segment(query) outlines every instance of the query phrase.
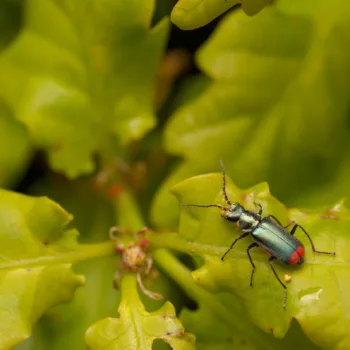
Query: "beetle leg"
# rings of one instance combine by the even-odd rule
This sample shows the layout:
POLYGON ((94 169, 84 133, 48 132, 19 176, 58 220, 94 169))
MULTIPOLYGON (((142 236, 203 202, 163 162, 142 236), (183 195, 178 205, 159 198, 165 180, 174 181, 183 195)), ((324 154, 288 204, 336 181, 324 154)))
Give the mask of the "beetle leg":
POLYGON ((285 229, 291 226, 291 225, 295 225, 295 223, 293 220, 292 222, 288 224, 285 226, 284 227, 285 229))
POLYGON ((252 270, 250 280, 250 286, 253 287, 253 277, 255 272, 255 268, 256 268, 254 263, 251 257, 250 253, 250 249, 255 248, 253 247, 258 247, 260 246, 256 243, 252 243, 247 249, 247 253, 251 264, 252 266, 252 270))
POLYGON ((294 224, 296 223, 293 221, 285 226, 283 226, 279 220, 274 216, 273 215, 269 215, 266 217, 271 218, 281 226, 286 229, 287 228, 294 224))
POLYGON ((262 205, 260 203, 256 202, 256 189, 254 189, 253 194, 253 202, 255 206, 259 207, 259 210, 258 215, 261 216, 263 211, 262 205))
POLYGON ((256 202, 255 201, 254 199, 254 204, 259 207, 259 210, 258 215, 261 216, 263 212, 263 209, 261 204, 256 202))
POLYGON ((287 297, 287 288, 278 276, 273 266, 273 261, 277 259, 275 256, 271 256, 269 259, 269 263, 272 270, 275 276, 284 289, 284 297, 283 308, 286 309, 287 297))
POLYGON ((272 219, 276 221, 274 222, 277 222, 280 226, 284 227, 283 226, 279 220, 274 216, 272 215, 268 215, 267 217, 272 219))
POLYGON ((227 250, 221 258, 222 261, 224 261, 225 256, 230 252, 237 241, 244 238, 250 234, 250 232, 245 232, 247 233, 244 233, 235 239, 228 250, 227 250))
POLYGON ((298 227, 302 230, 307 237, 310 242, 313 252, 323 254, 334 255, 335 257, 336 253, 334 252, 328 252, 316 250, 313 242, 311 238, 307 232, 303 227, 298 224, 295 224, 290 232, 291 235, 294 235, 298 227))

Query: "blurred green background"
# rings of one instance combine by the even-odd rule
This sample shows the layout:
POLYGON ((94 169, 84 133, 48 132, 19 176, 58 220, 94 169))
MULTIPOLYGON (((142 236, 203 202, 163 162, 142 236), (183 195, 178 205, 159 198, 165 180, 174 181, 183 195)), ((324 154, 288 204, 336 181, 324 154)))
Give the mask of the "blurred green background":
MULTIPOLYGON (((219 158, 223 161, 232 180, 242 189, 267 180, 273 195, 288 206, 319 208, 350 196, 349 118, 350 94, 350 5, 343 1, 277 0, 264 8, 266 1, 250 1, 246 12, 261 12, 249 17, 234 1, 184 0, 178 2, 171 0, 105 0, 101 1, 55 0, 2 0, 0 6, 0 186, 27 194, 49 196, 74 215, 74 226, 78 228, 81 242, 99 242, 108 239, 108 229, 119 221, 115 200, 120 188, 127 188, 133 192, 147 225, 159 229, 176 229, 178 225, 178 201, 168 192, 171 186, 191 176, 219 171, 219 158), (175 5, 178 11, 170 23, 169 17, 175 5), (189 31, 178 28, 202 26, 189 31)), ((88 326, 103 317, 116 316, 119 297, 110 283, 117 267, 113 258, 81 263, 74 270, 87 276, 87 286, 78 291, 73 302, 50 311, 38 324, 32 337, 15 349, 83 349, 83 335, 88 326)), ((169 277, 162 273, 157 288, 173 302, 178 312, 185 306, 195 308, 194 304, 169 277)), ((307 350, 312 348, 295 323, 290 334, 296 332, 307 350)), ((145 298, 146 307, 156 309, 160 304, 153 305, 145 298)), ((225 344, 220 349, 232 348, 225 344)))

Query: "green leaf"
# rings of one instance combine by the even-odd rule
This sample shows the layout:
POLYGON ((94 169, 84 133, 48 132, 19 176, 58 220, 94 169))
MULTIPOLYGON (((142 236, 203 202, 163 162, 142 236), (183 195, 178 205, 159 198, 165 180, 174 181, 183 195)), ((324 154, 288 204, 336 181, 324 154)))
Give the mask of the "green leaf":
POLYGON ((197 310, 182 309, 180 319, 187 330, 196 335, 196 347, 201 350, 210 349, 262 349, 274 349, 274 345, 282 345, 277 340, 271 339, 269 335, 265 334, 254 326, 245 315, 243 307, 237 301, 237 297, 228 294, 219 296, 211 294, 199 286, 195 284, 190 271, 182 264, 170 253, 164 249, 160 249, 154 252, 154 256, 159 266, 177 282, 196 303, 197 310))
POLYGON ((140 138, 155 125, 152 103, 156 70, 165 42, 168 26, 166 19, 150 30, 149 27, 155 0, 134 0, 130 1, 96 0, 90 1, 82 5, 79 0, 33 0, 25 3, 25 25, 20 35, 0 56, 0 95, 11 108, 16 118, 26 125, 35 144, 47 151, 51 165, 56 170, 65 172, 69 177, 91 172, 94 168, 92 153, 101 152, 104 157, 115 156, 118 146, 140 138))
POLYGON ((180 319, 186 329, 190 332, 196 335, 196 344, 198 349, 205 350, 229 350, 233 349, 240 350, 250 350, 254 349, 258 350, 267 349, 271 350, 276 349, 293 350, 297 349, 302 350, 316 350, 320 348, 310 342, 302 332, 295 321, 284 339, 276 339, 271 335, 267 334, 263 335, 261 331, 251 323, 239 301, 230 294, 224 294, 222 295, 212 295, 211 298, 217 300, 221 312, 217 312, 211 307, 206 302, 202 301, 198 310, 194 311, 185 309, 181 312, 180 319), (237 323, 241 322, 250 327, 245 332, 232 326, 233 322, 229 322, 226 318, 222 317, 223 312, 232 319, 235 318, 237 323))
POLYGON ((122 299, 119 307, 120 319, 107 318, 100 321, 91 326, 87 331, 85 337, 86 344, 88 349, 119 349, 125 347, 143 350, 152 349, 152 344, 155 339, 160 339, 169 344, 174 349, 181 349, 186 350, 195 349, 194 344, 195 339, 193 335, 184 333, 184 329, 180 322, 176 317, 175 310, 171 303, 166 302, 161 309, 150 313, 145 310, 137 292, 137 287, 136 274, 127 274, 122 278, 121 287, 122 299))
MULTIPOLYGON (((220 258, 240 232, 235 225, 224 220, 217 208, 205 208, 183 207, 180 220, 180 235, 186 239, 189 243, 182 243, 183 250, 202 257, 205 264, 192 274, 195 281, 213 292, 227 291, 238 296, 252 319, 259 327, 267 332, 271 332, 277 337, 283 337, 287 331, 292 318, 296 318, 307 336, 315 343, 322 347, 336 350, 347 349, 350 345, 348 322, 349 309, 347 299, 349 264, 348 252, 350 248, 348 233, 350 229, 350 213, 341 202, 326 210, 307 210, 287 209, 271 195, 266 183, 247 190, 239 190, 229 180, 227 190, 230 202, 238 202, 248 209, 256 211, 256 207, 253 202, 253 194, 256 189, 257 202, 261 204, 264 210, 264 215, 271 214, 277 217, 284 225, 293 221, 298 223, 306 229, 318 250, 336 252, 336 257, 313 253, 309 242, 301 230, 295 233, 305 246, 306 251, 305 262, 302 266, 286 266, 276 263, 275 267, 278 275, 283 279, 283 274, 289 274, 292 278, 288 285, 287 311, 283 309, 283 290, 270 269, 265 252, 261 249, 252 250, 252 258, 256 265, 253 289, 249 285, 251 266, 246 253, 247 246, 252 242, 251 238, 238 242, 223 263, 220 258)), ((220 192, 222 178, 220 173, 191 178, 175 186, 172 190, 181 203, 205 204, 221 203, 222 196, 220 192)))
POLYGON ((269 4, 271 0, 179 0, 171 13, 171 20, 179 27, 186 30, 193 29, 203 26, 211 21, 235 5, 241 4, 245 13, 249 15, 254 15, 262 10, 265 6, 269 4))
MULTIPOLYGON (((120 291, 115 289, 112 282, 115 274, 118 270, 119 256, 114 255, 87 261, 83 261, 73 266, 76 272, 85 276, 86 280, 85 286, 77 291, 75 297, 70 303, 59 305, 45 314, 37 324, 30 339, 16 347, 16 350, 29 350, 48 349, 53 350, 68 349, 81 350, 85 349, 83 334, 90 325, 105 317, 115 314, 120 300, 120 291)), ((91 182, 83 179, 68 181, 56 176, 50 176, 49 178, 41 181, 33 187, 33 192, 37 194, 45 193, 69 211, 74 214, 74 225, 81 232, 80 241, 91 243, 107 239, 109 230, 116 222, 114 210, 112 202, 92 186, 91 182)), ((182 303, 181 299, 182 294, 177 287, 170 283, 164 274, 160 273, 157 277, 143 280, 145 287, 161 294, 167 299, 170 297, 176 308, 180 308, 182 303)), ((116 199, 118 210, 118 217, 123 217, 124 223, 118 222, 120 226, 125 227, 134 224, 139 231, 143 225, 136 216, 131 213, 137 210, 126 192, 122 192, 116 199)), ((141 299, 148 310, 152 311, 157 309, 162 305, 161 301, 152 300, 141 294, 141 299)))
POLYGON ((62 302, 70 300, 73 296, 76 288, 84 284, 84 278, 74 274, 68 261, 72 259, 72 253, 76 245, 75 238, 77 234, 74 230, 64 231, 71 218, 60 206, 46 198, 33 198, 0 189, 0 254, 1 258, 0 267, 0 349, 9 349, 29 336, 33 325, 46 310, 62 302))
POLYGON ((223 159, 228 171, 240 186, 249 186, 261 181, 268 181, 276 194, 292 204, 297 192, 304 193, 318 189, 332 179, 340 163, 349 139, 347 126, 350 82, 350 49, 350 5, 338 0, 331 3, 321 0, 313 12, 301 8, 304 1, 291 2, 286 1, 278 2, 251 19, 241 13, 232 13, 221 21, 216 31, 197 53, 197 61, 203 71, 213 79, 213 83, 196 99, 191 101, 176 112, 167 124, 165 138, 166 149, 172 154, 183 157, 184 161, 172 173, 161 188, 153 209, 153 219, 157 225, 176 225, 176 211, 168 211, 164 217, 164 208, 172 208, 176 205, 167 193, 170 186, 187 177, 218 170, 218 159, 223 159))
POLYGON ((32 156, 32 149, 29 136, 26 128, 13 118, 5 107, 0 103, 0 138, 1 142, 0 155, 0 187, 10 187, 16 184, 25 171, 32 156))
MULTIPOLYGON (((185 327, 196 335, 196 345, 198 349, 205 350, 214 349, 212 350, 239 349, 243 350, 260 349, 254 346, 255 339, 253 333, 258 331, 255 329, 251 329, 251 338, 246 338, 244 334, 235 333, 230 323, 222 322, 222 319, 216 315, 205 303, 199 304, 199 309, 195 311, 184 309, 181 313, 180 318, 185 327), (220 327, 214 326, 220 323, 220 327)), ((222 301, 220 304, 221 308, 227 308, 227 314, 231 314, 230 305, 222 301)), ((224 299, 220 297, 218 298, 220 301, 224 299)), ((271 347, 271 343, 267 343, 269 347, 271 347)), ((229 296, 225 299, 229 301, 229 296)), ((244 314, 243 309, 242 312, 240 315, 244 314)))
MULTIPOLYGON (((180 319, 188 332, 196 334, 196 344, 197 348, 202 350, 211 349, 229 350, 233 348, 237 350, 255 349, 260 350, 278 350, 282 348, 286 350, 293 350, 297 347, 301 350, 307 350, 318 349, 303 334, 296 324, 293 325, 291 330, 285 339, 281 340, 275 338, 270 334, 265 333, 257 328, 248 317, 238 297, 227 293, 213 294, 207 291, 194 282, 190 271, 170 253, 164 249, 159 249, 154 252, 154 257, 159 266, 179 284, 185 290, 186 294, 195 301, 198 308, 194 310, 183 309, 180 315, 180 319)), ((148 236, 153 240, 157 234, 148 236)), ((170 237, 166 235, 166 240, 170 237)))
MULTIPOLYGON (((114 255, 77 263, 74 267, 74 272, 85 275, 86 283, 83 288, 78 289, 73 300, 69 303, 62 304, 47 312, 39 321, 33 331, 33 335, 27 341, 16 347, 16 350, 30 350, 47 349, 54 350, 67 349, 81 350, 85 349, 83 335, 89 325, 109 315, 117 309, 119 301, 119 294, 113 286, 112 282, 116 269, 116 259, 114 255)), ((98 242, 108 239, 108 231, 115 222, 110 202, 103 198, 90 183, 83 180, 68 181, 56 176, 52 176, 47 179, 41 179, 31 191, 37 195, 45 193, 74 215, 74 224, 81 234, 79 240, 88 243, 98 242)))

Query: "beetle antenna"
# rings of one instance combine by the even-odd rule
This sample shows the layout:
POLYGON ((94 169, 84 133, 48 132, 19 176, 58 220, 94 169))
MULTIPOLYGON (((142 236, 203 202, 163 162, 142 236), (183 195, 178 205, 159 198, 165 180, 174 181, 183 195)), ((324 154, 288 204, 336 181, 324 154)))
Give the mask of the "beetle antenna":
POLYGON ((216 207, 220 209, 225 210, 225 209, 222 205, 216 204, 203 205, 189 204, 179 204, 182 206, 187 206, 198 207, 207 208, 212 207, 216 207))
POLYGON ((223 179, 222 192, 226 202, 228 205, 232 205, 232 204, 228 198, 226 191, 226 177, 225 170, 222 160, 219 160, 222 172, 223 179))

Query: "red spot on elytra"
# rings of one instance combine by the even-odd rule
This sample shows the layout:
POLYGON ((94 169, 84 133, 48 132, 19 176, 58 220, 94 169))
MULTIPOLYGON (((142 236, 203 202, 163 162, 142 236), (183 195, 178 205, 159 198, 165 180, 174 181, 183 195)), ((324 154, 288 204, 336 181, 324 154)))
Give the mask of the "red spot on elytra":
POLYGON ((299 257, 300 257, 304 256, 305 250, 303 246, 298 246, 296 250, 297 254, 298 252, 299 257))
POLYGON ((300 258, 297 252, 296 251, 294 252, 290 255, 289 264, 293 265, 298 263, 298 262, 300 258))
POLYGON ((298 246, 296 249, 290 256, 289 264, 293 265, 298 263, 304 254, 305 251, 303 246, 298 246))

